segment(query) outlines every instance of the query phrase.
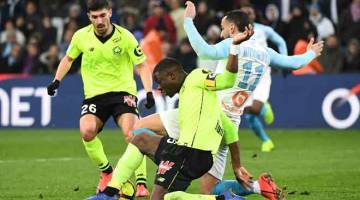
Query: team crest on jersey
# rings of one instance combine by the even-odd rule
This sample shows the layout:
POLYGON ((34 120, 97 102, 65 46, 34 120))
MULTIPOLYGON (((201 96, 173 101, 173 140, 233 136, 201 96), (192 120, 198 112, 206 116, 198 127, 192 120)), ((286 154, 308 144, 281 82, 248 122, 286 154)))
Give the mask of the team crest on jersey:
POLYGON ((122 50, 121 49, 119 46, 117 46, 113 48, 113 51, 114 55, 120 55, 122 50))
POLYGON ((166 172, 170 170, 175 163, 174 162, 166 161, 161 161, 160 165, 159 166, 157 174, 161 174, 162 175, 166 173, 166 172))
POLYGON ((143 53, 142 49, 138 46, 134 49, 134 54, 138 57, 142 56, 143 54, 143 53))

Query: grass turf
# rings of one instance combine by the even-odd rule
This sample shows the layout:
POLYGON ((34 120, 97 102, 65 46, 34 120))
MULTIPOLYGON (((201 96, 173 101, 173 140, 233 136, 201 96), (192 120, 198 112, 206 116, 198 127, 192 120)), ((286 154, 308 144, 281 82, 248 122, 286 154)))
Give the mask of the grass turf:
MULTIPOLYGON (((269 130, 269 134, 276 146, 276 150, 270 153, 260 153, 260 141, 248 130, 244 130, 240 133, 242 162, 249 171, 256 177, 263 171, 271 172, 278 184, 287 187, 287 199, 311 200, 340 199, 360 199, 360 145, 360 130, 341 131, 331 130, 306 130, 269 130)), ((98 178, 98 172, 87 156, 82 144, 77 130, 23 129, 25 130, 1 129, 0 134, 0 199, 8 200, 19 199, 82 199, 94 193, 98 178)), ((125 146, 120 132, 115 130, 106 130, 100 135, 107 155, 114 165, 121 154, 124 150, 125 146)), ((151 187, 153 181, 155 166, 148 161, 148 178, 151 187)), ((198 193, 198 184, 195 180, 187 192, 198 193)), ((230 166, 226 170, 225 178, 234 178, 230 166)), ((261 196, 251 195, 246 199, 263 199, 261 196)))

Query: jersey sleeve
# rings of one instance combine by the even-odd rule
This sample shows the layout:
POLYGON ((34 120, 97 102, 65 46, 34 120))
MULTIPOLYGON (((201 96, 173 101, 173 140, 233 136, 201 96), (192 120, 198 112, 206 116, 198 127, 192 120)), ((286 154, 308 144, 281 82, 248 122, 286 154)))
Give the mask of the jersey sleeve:
POLYGON ((264 30, 266 34, 268 39, 276 45, 277 45, 278 49, 280 53, 280 54, 284 55, 288 55, 288 53, 286 43, 284 39, 272 28, 267 26, 264 26, 264 30))
POLYGON ((130 58, 133 64, 136 65, 143 63, 146 59, 146 57, 138 43, 135 37, 130 32, 126 31, 126 34, 128 42, 128 46, 127 51, 130 58))
POLYGON ((229 49, 232 41, 233 40, 229 38, 222 41, 214 45, 209 45, 203 38, 197 30, 191 18, 185 18, 184 21, 184 29, 187 35, 191 45, 198 56, 205 59, 216 60, 218 60, 226 58, 229 54, 229 49))
POLYGON ((315 52, 311 50, 310 50, 305 53, 298 55, 288 56, 282 55, 270 48, 266 49, 270 57, 270 65, 272 68, 283 69, 289 69, 291 70, 298 69, 307 64, 311 62, 316 56, 315 52))
POLYGON ((234 85, 237 75, 237 73, 232 73, 226 70, 223 74, 216 74, 213 72, 209 70, 202 69, 198 69, 196 70, 195 70, 190 74, 193 85, 209 90, 213 90, 213 91, 226 89, 230 88, 234 85))
POLYGON ((79 32, 76 32, 73 36, 71 40, 70 44, 67 50, 66 55, 73 59, 76 59, 81 53, 80 47, 80 43, 79 32))

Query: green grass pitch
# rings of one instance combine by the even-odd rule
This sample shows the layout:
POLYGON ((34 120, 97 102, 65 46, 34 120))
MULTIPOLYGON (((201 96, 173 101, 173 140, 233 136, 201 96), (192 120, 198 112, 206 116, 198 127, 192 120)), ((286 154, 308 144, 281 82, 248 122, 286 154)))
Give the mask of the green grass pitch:
MULTIPOLYGON (((288 194, 286 199, 311 200, 326 200, 343 199, 360 200, 360 130, 354 130, 344 131, 303 129, 305 130, 268 130, 275 144, 276 150, 270 153, 260 153, 260 141, 248 130, 241 130, 240 137, 242 162, 251 173, 256 177, 264 170, 272 173, 279 185, 286 186, 288 194)), ((98 178, 98 172, 85 153, 77 130, 29 129, 18 130, 10 129, 1 129, 0 134, 0 200, 7 200, 24 199, 28 200, 37 199, 45 199, 72 200, 83 199, 88 196, 94 194, 98 178)), ((121 132, 107 129, 100 135, 107 154, 114 165, 125 148, 121 132)), ((148 178, 151 187, 153 181, 155 166, 148 161, 148 178)), ((187 192, 197 193, 199 184, 195 181, 187 192)), ((231 167, 227 167, 225 178, 233 178, 231 167)), ((264 199, 252 194, 246 199, 264 199)))

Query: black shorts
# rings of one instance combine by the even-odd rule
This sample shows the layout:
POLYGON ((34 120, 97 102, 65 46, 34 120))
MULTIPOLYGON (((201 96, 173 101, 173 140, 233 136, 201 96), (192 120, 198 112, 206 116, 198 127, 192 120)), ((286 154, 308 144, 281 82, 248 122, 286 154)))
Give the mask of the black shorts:
MULTIPOLYGON (((126 92, 111 92, 99 95, 98 95, 89 99, 85 99, 81 107, 81 116, 88 114, 92 114, 96 116, 105 124, 109 117, 113 116, 115 123, 118 116, 125 113, 132 113, 138 116, 137 101, 137 97, 126 92)), ((98 132, 99 132, 103 129, 101 127, 98 132)))
POLYGON ((155 162, 158 166, 158 168, 155 179, 155 184, 159 185, 165 188, 170 192, 177 191, 185 191, 188 187, 192 181, 199 178, 210 170, 213 164, 213 159, 211 151, 205 151, 182 146, 175 144, 176 140, 165 135, 161 140, 158 148, 155 154, 155 162))

